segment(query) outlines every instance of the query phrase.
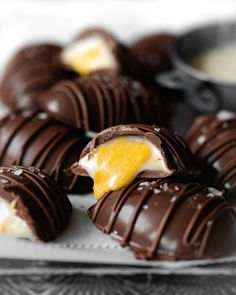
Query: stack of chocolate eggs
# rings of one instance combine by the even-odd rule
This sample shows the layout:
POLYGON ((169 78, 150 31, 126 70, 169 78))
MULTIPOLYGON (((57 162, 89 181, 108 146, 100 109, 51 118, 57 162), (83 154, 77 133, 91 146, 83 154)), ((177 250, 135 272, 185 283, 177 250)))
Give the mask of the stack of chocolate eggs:
POLYGON ((55 239, 67 225, 73 207, 64 191, 71 193, 86 193, 93 189, 97 202, 88 210, 88 214, 94 224, 103 232, 110 235, 123 246, 128 246, 138 259, 186 259, 211 258, 232 254, 236 249, 236 223, 235 198, 236 164, 233 157, 235 141, 236 115, 224 112, 208 115, 197 120, 187 133, 186 140, 189 146, 174 132, 164 127, 160 127, 162 110, 159 96, 154 83, 155 74, 171 67, 167 52, 173 37, 167 34, 152 35, 137 41, 129 47, 122 44, 109 32, 99 29, 91 29, 83 32, 69 44, 63 48, 53 44, 43 44, 25 47, 16 54, 9 63, 3 76, 0 89, 1 101, 10 108, 10 113, 0 121, 0 212, 0 232, 26 238, 47 241, 55 239), (89 138, 94 132, 98 132, 93 139, 89 138))
MULTIPOLYGON (((11 113, 0 121, 0 165, 19 165, 27 167, 32 166, 47 171, 68 193, 84 193, 91 190, 91 179, 64 174, 64 170, 77 161, 80 153, 89 140, 85 132, 90 131, 97 132, 117 124, 140 123, 152 124, 160 121, 161 113, 159 96, 153 87, 147 87, 140 81, 136 80, 130 76, 134 68, 138 66, 137 59, 130 48, 122 44, 109 32, 101 29, 90 29, 84 31, 69 44, 63 48, 57 45, 45 43, 27 46, 18 51, 9 62, 4 72, 0 87, 0 101, 7 106, 11 113)), ((167 59, 166 52, 163 52, 163 62, 167 59)))
MULTIPOLYGON (((134 123, 157 123, 160 119, 160 104, 158 95, 152 86, 146 87, 143 83, 132 78, 135 69, 138 65, 138 61, 130 48, 122 44, 109 32, 99 29, 91 29, 83 32, 69 44, 63 47, 53 44, 45 43, 27 46, 18 51, 12 58, 7 65, 0 84, 0 98, 2 103, 9 108, 9 114, 0 120, 0 187, 1 191, 0 206, 0 232, 7 233, 21 237, 46 241, 55 239, 65 227, 68 222, 71 211, 71 204, 64 192, 73 193, 85 193, 92 190, 92 180, 88 177, 83 177, 66 173, 63 171, 79 160, 80 154, 90 139, 86 133, 90 131, 96 132, 117 124, 134 123)), ((166 59, 166 53, 163 53, 163 59, 166 59)))
POLYGON ((216 257, 233 253, 236 248, 236 213, 235 209, 224 193, 214 188, 197 184, 197 178, 200 172, 193 155, 183 140, 175 133, 163 127, 140 124, 120 125, 106 129, 94 137, 81 153, 79 161, 73 164, 70 170, 74 174, 82 176, 90 176, 94 182, 94 195, 99 201, 89 209, 88 213, 92 221, 102 232, 109 234, 123 246, 127 246, 134 251, 136 257, 143 259, 185 259, 208 258, 216 257))

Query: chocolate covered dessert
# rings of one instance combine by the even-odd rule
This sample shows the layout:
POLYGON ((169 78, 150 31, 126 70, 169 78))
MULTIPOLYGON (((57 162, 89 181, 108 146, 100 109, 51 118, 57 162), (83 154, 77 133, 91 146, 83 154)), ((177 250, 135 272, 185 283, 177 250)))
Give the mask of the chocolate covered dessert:
POLYGON ((0 121, 0 166, 19 165, 28 167, 33 166, 44 170, 56 180, 67 192, 76 193, 83 193, 88 192, 91 188, 91 180, 87 178, 66 175, 63 170, 69 167, 73 163, 79 159, 79 155, 82 150, 90 140, 85 136, 83 131, 75 129, 69 128, 49 118, 43 113, 34 115, 28 111, 23 113, 12 114, 4 118, 0 121))
POLYGON ((173 35, 165 33, 159 33, 157 34, 149 35, 137 40, 136 42, 131 45, 130 50, 137 62, 135 69, 134 76, 146 80, 154 79, 157 74, 163 71, 168 71, 171 67, 171 63, 169 55, 169 51, 171 44, 174 39, 173 35))
POLYGON ((236 151, 236 114, 228 111, 221 111, 214 114, 208 114, 197 118, 186 134, 185 138, 196 158, 202 167, 202 181, 209 184, 209 183, 213 184, 220 189, 223 189, 227 191, 227 198, 236 203, 236 196, 235 192, 236 184, 236 157, 235 159, 236 151))
POLYGON ((155 124, 160 121, 160 101, 157 95, 145 88, 143 84, 127 77, 119 76, 115 76, 107 72, 102 72, 86 77, 79 78, 75 80, 71 80, 63 81, 58 83, 45 93, 39 97, 39 104, 42 110, 48 113, 50 117, 77 128, 82 128, 86 130, 99 131, 118 124, 139 123, 155 124))
POLYGON ((109 234, 123 246, 129 246, 137 258, 144 259, 165 259, 169 260, 211 258, 230 254, 236 250, 236 214, 234 209, 230 207, 220 192, 212 188, 207 188, 195 183, 181 183, 170 178, 158 180, 144 179, 135 180, 127 186, 115 191, 108 193, 88 210, 88 214, 96 226, 104 233, 109 234))
POLYGON ((124 71, 127 71, 127 62, 130 58, 128 49, 122 44, 118 41, 116 37, 106 30, 98 28, 91 28, 83 31, 69 44, 64 48, 61 54, 61 59, 68 68, 72 69, 81 75, 86 75, 102 70, 108 70, 118 74, 124 71))
POLYGON ((70 218, 72 207, 70 202, 67 196, 54 180, 44 172, 32 167, 27 168, 19 166, 13 166, 9 167, 0 167, 0 234, 3 233, 21 238, 25 238, 33 240, 38 240, 47 241, 54 240, 65 228, 70 218))
POLYGON ((65 70, 60 58, 60 54, 62 49, 60 46, 52 44, 39 44, 25 47, 18 51, 9 62, 5 70, 0 87, 0 96, 1 100, 6 106, 15 111, 25 109, 37 109, 37 102, 36 100, 37 96, 52 86, 56 81, 67 78, 75 77, 75 74, 70 71, 65 70))
POLYGON ((96 136, 91 141, 84 149, 81 154, 79 161, 73 164, 70 170, 77 175, 81 175, 90 176, 94 181, 94 191, 95 197, 99 199, 101 197, 110 190, 116 190, 129 184, 135 177, 162 178, 172 175, 177 175, 181 177, 188 175, 196 175, 198 172, 192 154, 187 146, 181 138, 173 132, 163 127, 135 124, 137 125, 121 125, 109 128, 103 131, 96 136))

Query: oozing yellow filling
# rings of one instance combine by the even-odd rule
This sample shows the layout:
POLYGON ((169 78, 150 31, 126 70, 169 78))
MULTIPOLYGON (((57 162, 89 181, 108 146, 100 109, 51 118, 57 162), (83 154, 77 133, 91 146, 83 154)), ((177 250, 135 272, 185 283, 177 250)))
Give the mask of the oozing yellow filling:
POLYGON ((152 152, 150 147, 147 143, 143 142, 134 141, 130 141, 124 138, 118 138, 111 141, 102 146, 98 147, 95 154, 96 166, 94 176, 94 194, 97 199, 101 197, 107 192, 112 190, 116 190, 124 186, 128 185, 137 174, 137 172, 142 165, 146 162, 151 155, 152 152))

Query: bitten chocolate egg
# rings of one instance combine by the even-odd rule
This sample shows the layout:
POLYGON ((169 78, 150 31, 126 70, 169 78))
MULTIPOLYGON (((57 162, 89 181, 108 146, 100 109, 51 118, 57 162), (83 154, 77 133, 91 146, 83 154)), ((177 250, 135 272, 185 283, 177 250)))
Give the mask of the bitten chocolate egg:
POLYGON ((195 183, 188 184, 176 182, 172 179, 164 179, 155 181, 148 179, 136 179, 134 182, 123 188, 107 194, 88 210, 88 214, 96 226, 105 233, 109 234, 123 246, 129 246, 134 252, 136 257, 142 259, 169 259, 167 260, 210 258, 232 254, 236 249, 236 214, 234 209, 230 207, 220 192, 212 188, 207 188, 195 183))
POLYGON ((53 85, 57 81, 62 79, 74 77, 75 74, 64 69, 60 59, 61 47, 51 44, 39 44, 25 47, 16 53, 9 62, 3 76, 0 88, 0 93, 1 101, 12 110, 17 110, 37 108, 36 97, 41 93, 53 85))
POLYGON ((109 191, 116 190, 129 184, 135 177, 162 178, 172 175, 176 175, 183 176, 197 174, 197 170, 191 152, 181 138, 173 132, 162 127, 135 124, 137 125, 121 125, 109 128, 100 133, 85 147, 80 156, 80 160, 71 166, 70 171, 78 175, 83 175, 92 177, 94 181, 94 193, 96 198, 100 198, 109 191))
POLYGON ((64 48, 61 55, 61 59, 68 68, 73 69, 81 75, 85 75, 102 70, 109 70, 115 73, 119 73, 123 71, 126 67, 127 59, 129 59, 129 54, 127 48, 116 39, 116 37, 109 32, 103 29, 96 28, 92 28, 83 31, 77 36, 73 42, 64 48))
POLYGON ((82 128, 86 130, 99 131, 118 124, 135 123, 157 123, 160 119, 160 110, 159 97, 150 92, 139 82, 123 76, 117 76, 104 72, 94 74, 90 76, 78 78, 73 81, 63 81, 58 83, 39 98, 39 104, 42 110, 48 113, 50 117, 58 120, 64 123, 78 128, 82 128))
POLYGON ((134 76, 142 79, 149 80, 159 73, 163 71, 167 70, 171 68, 171 63, 169 53, 170 46, 175 36, 165 33, 158 33, 160 34, 155 34, 143 37, 131 45, 130 50, 137 62, 135 69, 134 76))
POLYGON ((0 167, 0 234, 6 234, 22 238, 26 238, 34 240, 37 239, 44 241, 54 240, 65 228, 70 218, 72 207, 67 195, 61 190, 56 182, 49 176, 45 173, 33 167, 27 168, 19 166, 13 166, 11 167, 0 167))
POLYGON ((79 155, 82 150, 89 141, 89 139, 85 136, 83 131, 70 128, 46 117, 45 114, 39 114, 32 117, 32 113, 26 112, 18 114, 11 114, 0 121, 0 166, 19 165, 28 167, 33 166, 46 171, 68 192, 77 193, 81 193, 88 192, 91 188, 91 179, 66 175, 63 170, 69 167, 74 162, 79 159, 79 155))
POLYGON ((202 181, 213 184, 220 189, 224 189, 228 192, 227 197, 230 201, 236 202, 236 157, 235 159, 236 151, 236 114, 226 111, 221 111, 217 113, 205 115, 198 118, 196 120, 190 128, 185 136, 186 140, 195 156, 203 168, 202 181))

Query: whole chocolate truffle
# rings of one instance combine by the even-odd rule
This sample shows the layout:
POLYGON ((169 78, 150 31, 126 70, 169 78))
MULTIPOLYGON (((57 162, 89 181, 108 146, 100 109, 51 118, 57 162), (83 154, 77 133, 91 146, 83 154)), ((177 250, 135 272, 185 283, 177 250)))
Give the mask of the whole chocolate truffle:
POLYGON ((153 78, 159 73, 163 71, 167 70, 171 68, 171 63, 169 55, 169 49, 172 42, 174 38, 172 35, 165 33, 158 33, 141 38, 131 45, 130 50, 137 62, 135 69, 134 76, 139 77, 146 80, 153 78))
POLYGON ((67 175, 62 171, 67 168, 78 159, 80 153, 89 140, 82 131, 70 128, 48 118, 42 113, 37 115, 31 116, 32 114, 28 112, 17 114, 12 114, 4 118, 0 122, 0 166, 19 165, 28 167, 33 166, 46 171, 67 191, 73 193, 81 193, 88 192, 91 188, 91 179, 67 175))
POLYGON ((4 233, 23 238, 28 238, 33 240, 38 239, 46 242, 47 241, 54 240, 65 228, 70 218, 72 207, 67 195, 61 190, 56 182, 49 176, 45 173, 33 167, 27 168, 19 166, 14 166, 10 167, 0 167, 0 233, 4 233))
POLYGON ((97 73, 87 77, 83 77, 69 81, 63 81, 59 82, 49 90, 39 97, 39 104, 42 110, 48 113, 49 116, 71 126, 87 130, 100 131, 104 129, 118 124, 135 123, 155 123, 159 121, 160 117, 159 97, 148 91, 142 83, 123 76, 115 76, 106 72, 101 73, 97 73))
POLYGON ((236 202, 236 160, 235 156, 236 152, 236 114, 226 111, 221 111, 215 114, 208 114, 197 118, 186 134, 185 138, 196 158, 201 164, 203 172, 202 175, 202 180, 208 183, 214 184, 218 189, 224 189, 228 192, 227 195, 228 200, 236 202))
POLYGON ((17 110, 37 108, 36 97, 51 86, 57 81, 65 78, 74 77, 75 75, 63 68, 60 58, 61 47, 53 44, 41 44, 37 45, 33 45, 23 48, 14 55, 7 66, 3 76, 0 88, 0 93, 1 101, 12 110, 17 110))
POLYGON ((188 175, 194 175, 198 173, 193 158, 192 153, 182 139, 175 133, 163 127, 135 124, 137 125, 121 125, 109 128, 96 135, 81 153, 79 161, 72 165, 70 171, 78 175, 83 175, 92 177, 94 181, 94 192, 96 198, 100 198, 105 193, 111 190, 116 190, 129 184, 135 177, 162 178, 172 175, 177 175, 180 177, 188 175))
POLYGON ((155 181, 148 179, 140 179, 119 190, 107 194, 88 210, 88 214, 96 226, 105 233, 109 234, 123 246, 128 246, 133 250, 136 257, 142 259, 169 259, 167 260, 210 258, 227 255, 233 253, 236 247, 236 214, 234 209, 230 207, 219 191, 212 188, 206 188, 194 183, 186 184, 173 181, 173 179, 164 179, 155 181))
POLYGON ((102 70, 109 70, 116 74, 126 71, 127 60, 131 59, 130 58, 128 49, 122 44, 121 44, 113 34, 106 30, 99 28, 91 28, 83 31, 76 37, 74 41, 67 45, 62 52, 61 59, 68 68, 72 69, 77 72, 81 75, 86 75, 102 70))

